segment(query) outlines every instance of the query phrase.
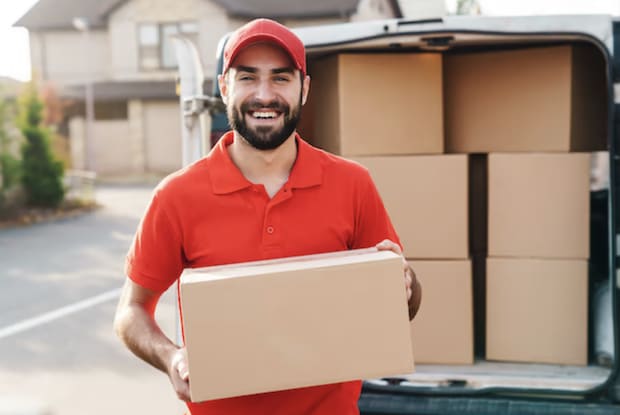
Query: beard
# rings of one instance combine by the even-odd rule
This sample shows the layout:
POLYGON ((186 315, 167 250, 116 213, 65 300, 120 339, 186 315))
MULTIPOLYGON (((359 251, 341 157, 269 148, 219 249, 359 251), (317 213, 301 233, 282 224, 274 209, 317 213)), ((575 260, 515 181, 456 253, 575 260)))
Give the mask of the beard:
POLYGON ((270 101, 267 105, 255 100, 243 103, 240 107, 240 110, 231 105, 228 109, 228 116, 229 122, 233 130, 237 131, 251 146, 259 150, 272 150, 277 148, 282 145, 295 130, 300 118, 301 108, 301 95, 297 106, 291 110, 289 105, 279 100, 270 101), (251 117, 250 112, 257 110, 274 110, 283 115, 284 122, 283 127, 279 129, 268 126, 261 126, 251 129, 245 121, 245 116, 251 117))

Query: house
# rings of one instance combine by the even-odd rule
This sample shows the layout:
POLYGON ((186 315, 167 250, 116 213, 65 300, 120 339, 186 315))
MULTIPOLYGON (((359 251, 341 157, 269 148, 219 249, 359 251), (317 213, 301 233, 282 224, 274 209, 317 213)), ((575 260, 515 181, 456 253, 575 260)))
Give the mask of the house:
POLYGON ((94 170, 101 175, 134 175, 167 173, 181 167, 181 124, 178 99, 175 93, 176 59, 170 35, 180 33, 193 40, 201 56, 206 75, 205 91, 211 92, 214 80, 216 47, 220 37, 256 17, 270 17, 292 27, 297 26, 402 16, 400 5, 396 0, 266 0, 258 3, 245 0, 39 0, 15 25, 29 29, 33 76, 40 84, 53 85, 65 103, 65 120, 60 130, 70 142, 73 168, 94 170), (94 102, 89 111, 88 102, 94 102))

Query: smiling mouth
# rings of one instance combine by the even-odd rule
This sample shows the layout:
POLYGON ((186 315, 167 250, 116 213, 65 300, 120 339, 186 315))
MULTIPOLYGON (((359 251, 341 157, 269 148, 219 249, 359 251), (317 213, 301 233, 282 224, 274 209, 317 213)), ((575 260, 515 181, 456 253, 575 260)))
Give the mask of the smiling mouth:
POLYGON ((267 120, 276 118, 281 114, 275 111, 251 111, 253 112, 249 112, 249 115, 256 119, 267 120))

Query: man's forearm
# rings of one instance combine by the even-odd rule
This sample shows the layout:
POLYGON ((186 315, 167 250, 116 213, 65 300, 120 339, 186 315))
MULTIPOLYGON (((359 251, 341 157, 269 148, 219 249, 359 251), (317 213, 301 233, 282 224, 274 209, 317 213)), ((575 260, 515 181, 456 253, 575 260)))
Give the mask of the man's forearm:
POLYGON ((155 321, 152 315, 139 305, 127 305, 118 311, 115 320, 115 330, 117 334, 125 344, 134 354, 161 371, 168 373, 169 367, 173 354, 177 351, 178 347, 165 335, 155 321))

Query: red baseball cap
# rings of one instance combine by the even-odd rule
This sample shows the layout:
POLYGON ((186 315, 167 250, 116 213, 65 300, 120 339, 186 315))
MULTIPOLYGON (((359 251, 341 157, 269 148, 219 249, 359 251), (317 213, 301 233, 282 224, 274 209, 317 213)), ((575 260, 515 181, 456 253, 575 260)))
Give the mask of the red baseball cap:
POLYGON ((252 44, 259 42, 267 42, 274 43, 283 49, 290 57, 295 67, 301 71, 304 76, 306 75, 306 67, 305 48, 303 42, 289 29, 283 25, 272 20, 261 18, 249 22, 232 33, 227 42, 224 51, 224 63, 222 73, 225 74, 228 70, 231 64, 242 49, 252 44))

